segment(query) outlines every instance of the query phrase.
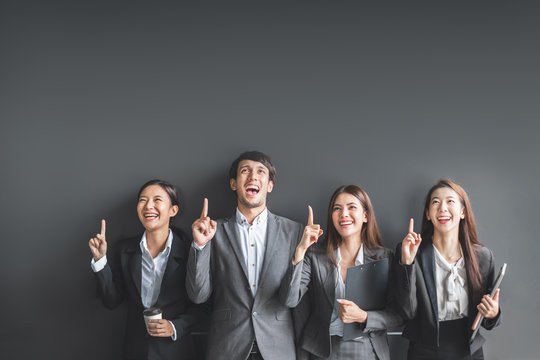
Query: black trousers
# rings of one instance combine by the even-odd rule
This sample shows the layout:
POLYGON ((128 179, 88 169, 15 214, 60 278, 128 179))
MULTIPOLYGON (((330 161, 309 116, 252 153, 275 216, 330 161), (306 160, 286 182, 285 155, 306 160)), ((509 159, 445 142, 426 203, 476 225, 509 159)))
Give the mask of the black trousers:
POLYGON ((482 347, 471 355, 468 340, 468 318, 463 318, 456 320, 444 321, 440 322, 439 333, 439 347, 433 347, 414 342, 410 342, 407 358, 409 360, 484 360, 482 347))

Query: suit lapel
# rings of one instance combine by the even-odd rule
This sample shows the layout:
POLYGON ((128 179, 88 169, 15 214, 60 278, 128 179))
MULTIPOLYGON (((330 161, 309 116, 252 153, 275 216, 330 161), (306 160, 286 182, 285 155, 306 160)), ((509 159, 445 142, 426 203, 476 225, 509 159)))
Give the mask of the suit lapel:
POLYGON ((425 245, 421 251, 420 256, 422 271, 424 277, 432 308, 435 319, 438 325, 438 314, 437 297, 435 281, 434 258, 434 252, 433 247, 431 242, 425 244, 425 245))
POLYGON ((167 262, 166 267, 161 284, 160 293, 160 297, 164 292, 165 284, 171 276, 175 272, 182 261, 182 259, 187 257, 187 254, 180 244, 181 241, 173 231, 173 240, 171 246, 171 250, 167 262))
POLYGON ((380 254, 378 254, 376 249, 372 251, 364 246, 363 251, 363 260, 364 264, 369 263, 375 261, 377 261, 377 256, 380 254))
POLYGON ((233 216, 223 223, 222 225, 225 231, 226 237, 229 242, 230 246, 238 261, 243 271, 246 280, 246 282, 248 278, 248 274, 244 256, 242 252, 242 245, 240 242, 240 238, 237 227, 235 223, 236 216, 233 216))
POLYGON ((277 217, 273 214, 268 211, 266 236, 265 243, 266 241, 266 246, 263 263, 259 277, 260 286, 262 286, 265 276, 268 272, 268 269, 273 258, 275 250, 285 246, 288 250, 289 246, 282 243, 285 237, 280 234, 281 228, 280 223, 277 217))
POLYGON ((321 267, 324 266, 324 270, 323 270, 326 275, 324 285, 325 292, 330 303, 333 308, 335 300, 336 280, 336 276, 338 276, 336 267, 331 264, 322 264, 321 262, 321 267))
POLYGON ((318 268, 318 272, 320 279, 320 283, 323 284, 323 288, 328 300, 331 307, 333 307, 335 299, 336 275, 337 277, 336 267, 331 263, 327 261, 326 253, 315 256, 316 261, 318 268))
POLYGON ((134 285, 137 290, 140 300, 141 294, 142 270, 142 256, 138 242, 133 242, 125 251, 127 259, 127 265, 129 269, 128 273, 131 274, 132 279, 134 285))

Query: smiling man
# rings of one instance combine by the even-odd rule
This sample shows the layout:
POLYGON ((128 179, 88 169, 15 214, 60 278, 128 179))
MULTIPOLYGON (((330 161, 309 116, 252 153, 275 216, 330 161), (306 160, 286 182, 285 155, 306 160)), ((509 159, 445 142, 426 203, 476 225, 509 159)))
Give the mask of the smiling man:
POLYGON ((274 189, 275 168, 270 158, 261 152, 251 151, 243 153, 232 163, 229 174, 231 188, 237 195, 237 210, 231 218, 214 221, 208 215, 208 200, 205 198, 201 217, 192 224, 193 242, 189 257, 186 284, 188 294, 194 302, 201 303, 211 299, 213 308, 208 344, 207 359, 235 359, 272 360, 295 359, 294 332, 291 311, 279 301, 279 287, 303 232, 301 224, 271 213, 266 206, 267 195, 274 189))

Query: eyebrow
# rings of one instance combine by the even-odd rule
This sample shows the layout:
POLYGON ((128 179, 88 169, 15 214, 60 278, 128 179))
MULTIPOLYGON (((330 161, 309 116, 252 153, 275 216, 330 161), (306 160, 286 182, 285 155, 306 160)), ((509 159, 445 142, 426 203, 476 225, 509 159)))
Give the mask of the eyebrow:
MULTIPOLYGON (((350 202, 346 204, 344 205, 359 205, 359 203, 355 202, 350 202)), ((335 203, 334 206, 342 206, 342 204, 335 203)))
MULTIPOLYGON (((151 197, 151 196, 144 195, 140 195, 139 198, 139 199, 146 198, 144 199, 151 197)), ((161 195, 155 195, 152 197, 156 198, 160 198, 163 196, 161 195)))
POLYGON ((264 169, 262 170, 268 171, 267 167, 263 165, 256 165, 252 166, 248 164, 240 166, 240 169, 249 168, 264 169))
MULTIPOLYGON (((453 195, 449 195, 445 197, 445 199, 449 199, 450 198, 455 199, 457 198, 453 195)), ((432 200, 436 199, 440 199, 440 197, 436 196, 434 196, 430 199, 432 200)))

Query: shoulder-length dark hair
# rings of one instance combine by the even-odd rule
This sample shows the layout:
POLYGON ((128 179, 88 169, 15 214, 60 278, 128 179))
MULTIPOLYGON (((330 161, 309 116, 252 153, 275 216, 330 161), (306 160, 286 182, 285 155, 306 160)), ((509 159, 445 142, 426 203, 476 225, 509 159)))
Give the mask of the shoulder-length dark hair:
POLYGON ((474 303, 478 303, 483 293, 481 276, 475 249, 475 246, 483 246, 478 240, 476 227, 474 217, 470 203, 469 197, 463 187, 451 180, 447 179, 442 179, 433 185, 426 195, 422 220, 421 234, 422 238, 431 241, 433 236, 434 230, 433 223, 427 219, 427 215, 430 205, 433 192, 440 188, 446 187, 451 189, 457 194, 460 199, 461 204, 464 210, 465 217, 459 222, 459 240, 463 253, 467 274, 469 285, 472 290, 474 303))
POLYGON ((364 211, 366 212, 367 222, 363 224, 361 232, 361 240, 364 247, 370 250, 373 250, 384 247, 383 244, 376 220, 372 204, 368 195, 360 186, 354 185, 343 185, 336 189, 331 197, 328 209, 327 228, 327 232, 325 236, 326 250, 327 258, 335 265, 337 265, 334 253, 336 248, 341 244, 343 240, 334 225, 332 217, 333 209, 337 198, 340 194, 345 193, 352 195, 358 199, 364 211))

